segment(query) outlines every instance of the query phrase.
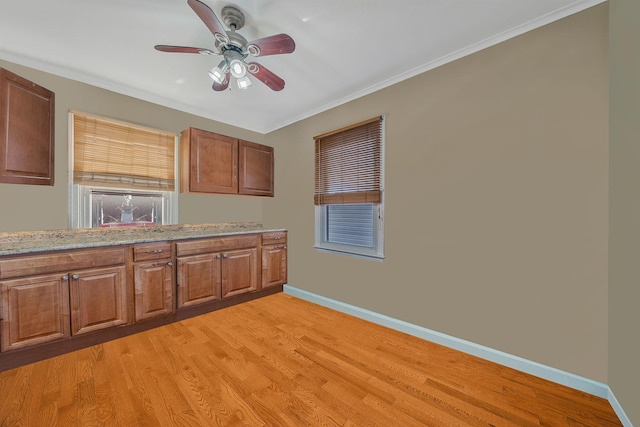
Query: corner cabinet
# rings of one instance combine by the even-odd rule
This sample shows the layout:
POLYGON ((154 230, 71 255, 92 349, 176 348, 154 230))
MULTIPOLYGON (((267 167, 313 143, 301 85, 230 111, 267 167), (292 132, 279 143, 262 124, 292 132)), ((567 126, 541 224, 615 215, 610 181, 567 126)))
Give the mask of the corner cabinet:
POLYGON ((54 93, 49 90, 4 69, 0 68, 0 183, 43 185, 54 185, 54 93))
POLYGON ((273 147, 258 144, 194 128, 188 128, 183 131, 180 138, 180 146, 181 168, 181 192, 235 194, 265 196, 274 196, 274 160, 273 147))

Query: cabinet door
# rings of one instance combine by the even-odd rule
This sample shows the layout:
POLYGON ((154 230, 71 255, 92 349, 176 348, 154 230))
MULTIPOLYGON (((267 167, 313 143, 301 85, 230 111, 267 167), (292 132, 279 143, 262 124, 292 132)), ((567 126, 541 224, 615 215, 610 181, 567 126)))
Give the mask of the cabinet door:
POLYGON ((183 191, 215 193, 238 193, 238 185, 237 167, 238 161, 238 143, 237 139, 193 128, 189 128, 182 133, 181 140, 181 156, 182 160, 181 169, 181 187, 183 191))
POLYGON ((138 321, 165 315, 169 314, 174 312, 173 268, 169 261, 157 261, 159 262, 139 263, 134 265, 134 290, 135 320, 138 321))
POLYGON ((0 182, 19 184, 54 185, 54 93, 6 70, 0 68, 0 182))
POLYGON ((220 269, 221 258, 220 254, 207 254, 203 255, 190 256, 177 259, 177 284, 178 308, 181 308, 219 299, 220 297, 221 282, 220 269))
POLYGON ((0 308, 2 313, 1 327, 0 350, 6 351, 63 338, 70 336, 69 315, 69 295, 68 282, 61 279, 62 275, 46 275, 30 278, 0 281, 1 300, 2 304, 0 308))
POLYGON ((287 246, 263 246, 262 251, 262 288, 273 286, 286 284, 287 280, 287 246))
POLYGON ((126 268, 122 266, 109 268, 86 270, 73 274, 70 278, 71 319, 72 335, 80 334, 128 323, 128 314, 126 272, 126 268))
POLYGON ((251 291, 257 290, 258 280, 257 248, 252 248, 248 249, 226 252, 222 255, 222 296, 223 298, 251 291))
POLYGON ((239 194, 251 195, 274 196, 274 154, 273 147, 267 146, 246 141, 239 140, 239 194))

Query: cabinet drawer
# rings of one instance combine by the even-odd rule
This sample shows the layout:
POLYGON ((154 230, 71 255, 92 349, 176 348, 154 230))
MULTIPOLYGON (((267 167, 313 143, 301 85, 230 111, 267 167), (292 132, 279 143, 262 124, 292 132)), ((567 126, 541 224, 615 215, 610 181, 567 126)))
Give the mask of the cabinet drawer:
POLYGON ((137 245, 133 247, 134 255, 134 261, 136 262, 141 261, 171 258, 171 246, 169 242, 161 242, 159 243, 153 243, 141 245, 137 245))
POLYGON ((125 249, 122 247, 105 247, 88 250, 80 250, 76 251, 72 250, 62 252, 37 255, 24 255, 8 258, 0 259, 0 279, 35 275, 59 272, 70 272, 75 270, 124 264, 126 259, 125 254, 125 249))
POLYGON ((270 245, 287 244, 287 233, 283 231, 284 232, 270 232, 262 234, 262 245, 270 245))
POLYGON ((258 240, 259 236, 255 234, 249 235, 215 237, 204 239, 197 239, 179 242, 176 243, 176 257, 218 252, 254 247, 258 247, 258 240))

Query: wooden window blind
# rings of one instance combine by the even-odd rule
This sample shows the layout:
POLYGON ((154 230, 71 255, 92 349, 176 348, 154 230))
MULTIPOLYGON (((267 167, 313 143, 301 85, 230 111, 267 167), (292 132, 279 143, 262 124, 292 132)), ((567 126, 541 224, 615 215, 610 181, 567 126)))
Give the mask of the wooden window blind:
POLYGON ((176 134, 125 123, 77 112, 71 112, 73 127, 73 180, 75 184, 90 185, 99 185, 112 187, 151 190, 173 191, 175 187, 175 168, 174 149, 176 134))
POLYGON ((315 205, 358 203, 381 203, 381 162, 383 118, 381 116, 344 128, 314 137, 315 143, 315 188, 314 201, 315 205))

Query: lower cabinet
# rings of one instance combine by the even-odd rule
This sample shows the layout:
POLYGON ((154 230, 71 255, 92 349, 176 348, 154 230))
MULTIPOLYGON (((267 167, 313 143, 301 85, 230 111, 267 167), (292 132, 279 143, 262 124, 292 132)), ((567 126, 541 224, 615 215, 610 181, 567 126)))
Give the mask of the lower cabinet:
POLYGON ((181 308, 257 290, 259 282, 258 248, 259 240, 259 235, 246 235, 242 236, 217 237, 176 243, 178 308, 181 308))
POLYGON ((220 258, 221 254, 206 254, 186 257, 177 259, 177 303, 178 309, 187 307, 219 299, 221 294, 220 258))
POLYGON ((280 232, 264 233, 262 236, 262 251, 261 255, 262 265, 262 289, 287 283, 287 232, 280 232))
POLYGON ((258 286, 258 265, 257 248, 250 248, 250 249, 230 251, 222 254, 221 269, 222 295, 223 298, 243 293, 257 290, 258 286))
POLYGON ((133 270, 134 304, 135 322, 168 315, 175 312, 174 285, 174 269, 171 252, 171 245, 168 241, 134 246, 133 251, 134 266, 133 270))
POLYGON ((281 285, 287 282, 287 259, 286 232, 254 233, 125 245, 118 245, 87 249, 64 250, 13 256, 0 256, 0 352, 7 352, 93 332, 155 318, 170 317, 176 310, 281 285))
POLYGON ((127 269, 124 249, 120 247, 110 247, 82 250, 74 250, 5 257, 0 257, 0 351, 7 351, 66 338, 99 329, 129 323, 127 269))
POLYGON ((72 274, 68 278, 70 285, 71 317, 71 329, 72 335, 76 335, 110 327, 122 325, 128 323, 128 315, 126 270, 124 266, 87 270, 72 274))
POLYGON ((53 274, 19 279, 0 281, 1 312, 0 351, 7 351, 55 340, 70 336, 68 283, 58 274, 53 274))

